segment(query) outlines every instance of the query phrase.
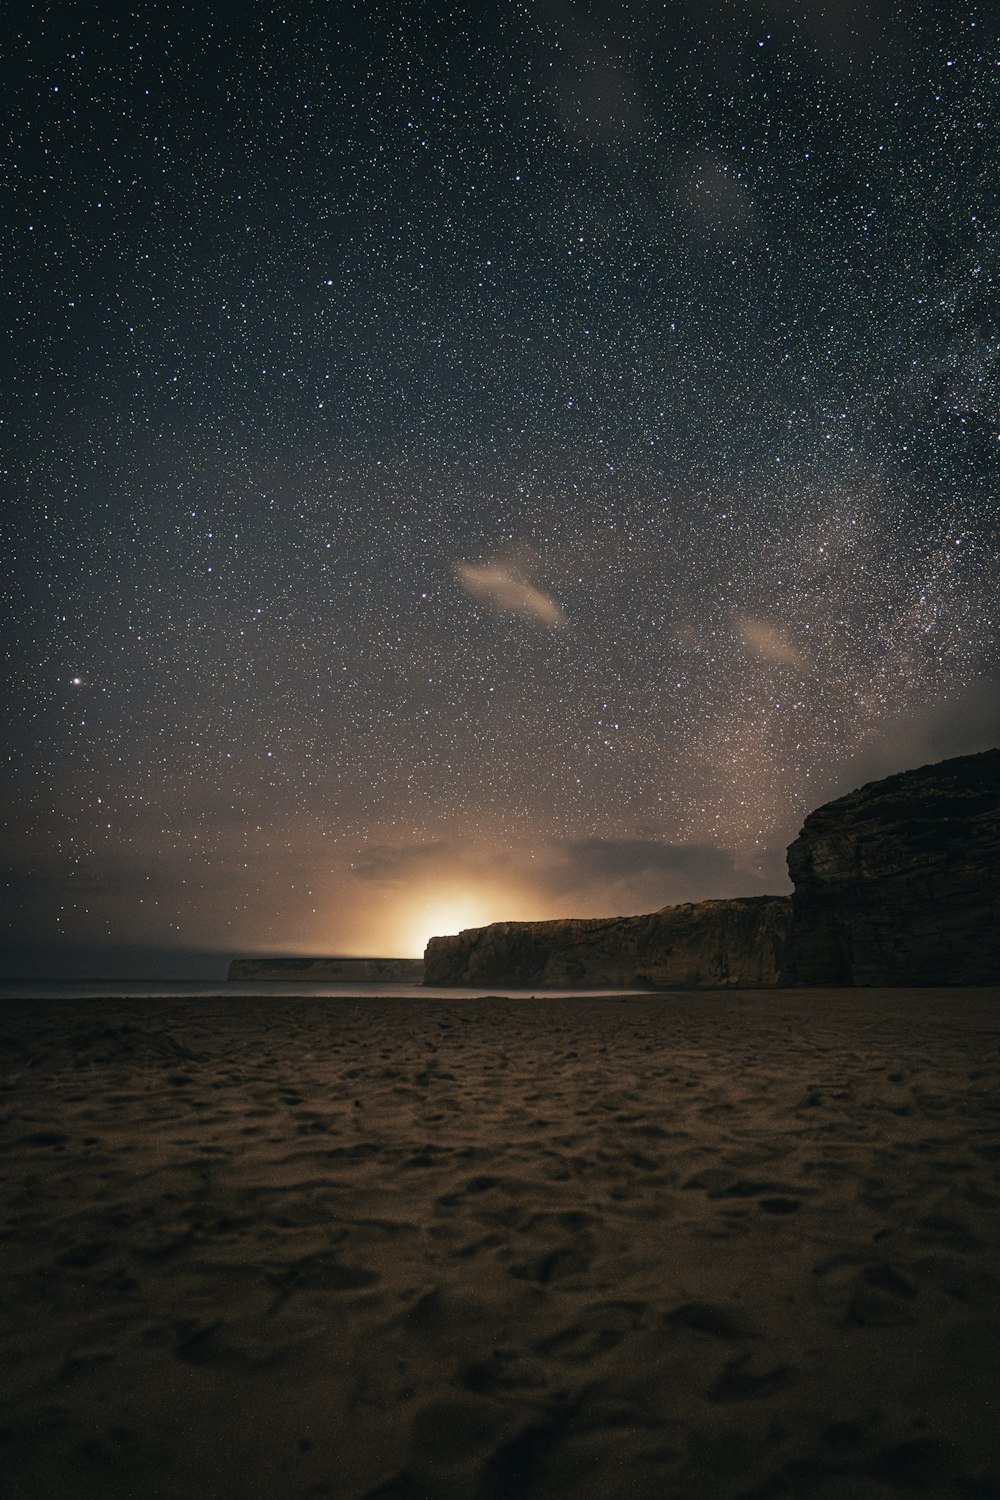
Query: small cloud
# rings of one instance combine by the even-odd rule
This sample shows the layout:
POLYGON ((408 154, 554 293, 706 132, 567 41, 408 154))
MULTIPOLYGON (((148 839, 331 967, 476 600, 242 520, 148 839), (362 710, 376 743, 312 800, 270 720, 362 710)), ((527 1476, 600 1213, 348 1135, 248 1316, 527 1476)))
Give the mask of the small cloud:
POLYGON ((772 663, 803 669, 806 664, 802 654, 780 628, 764 621, 747 618, 739 620, 739 632, 745 647, 754 655, 772 663))
POLYGON ((739 869, 731 852, 706 844, 671 843, 655 839, 585 839, 561 840, 502 851, 485 844, 452 839, 417 845, 378 845, 355 854, 350 871, 357 881, 399 891, 433 891, 437 886, 458 887, 471 896, 489 896, 497 910, 496 919, 542 919, 560 916, 611 916, 653 911, 666 905, 756 893, 782 883, 780 858, 766 874, 739 869))
POLYGON ((572 889, 581 884, 599 883, 647 874, 668 879, 724 879, 733 873, 733 859, 728 853, 710 845, 673 843, 646 839, 591 839, 563 840, 550 846, 561 858, 570 877, 568 884, 572 889))
POLYGON ((521 578, 506 565, 498 562, 481 564, 460 563, 455 566, 456 576, 461 586, 472 596, 485 602, 498 611, 535 619, 551 628, 560 628, 566 624, 565 615, 553 599, 521 578))
POLYGON ((732 853, 704 844, 671 843, 653 839, 594 839, 561 840, 540 848, 533 870, 533 882, 546 903, 554 903, 560 911, 579 908, 580 915, 608 915, 649 911, 668 905, 742 893, 746 888, 738 875, 732 853))
POLYGON ((752 223, 752 215, 748 195, 736 170, 713 153, 703 152, 686 164, 678 182, 678 187, 689 221, 698 228, 742 235, 752 223))
POLYGON ((351 873, 359 880, 383 884, 393 884, 438 874, 442 869, 446 870, 456 857, 456 851, 451 845, 439 841, 418 845, 372 845, 357 853, 351 863, 351 873))

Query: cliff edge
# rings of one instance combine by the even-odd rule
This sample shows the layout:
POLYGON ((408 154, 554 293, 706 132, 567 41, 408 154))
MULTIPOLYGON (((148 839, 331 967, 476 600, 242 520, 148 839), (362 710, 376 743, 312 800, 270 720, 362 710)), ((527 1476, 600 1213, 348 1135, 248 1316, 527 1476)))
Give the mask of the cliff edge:
POLYGON ((777 983, 791 907, 788 897, 759 897, 674 906, 643 916, 602 919, 570 919, 541 922, 501 922, 448 937, 432 937, 424 954, 426 985, 530 985, 547 988, 598 987, 702 988, 771 986, 777 983))
POLYGON ((812 812, 787 852, 788 868, 795 888, 784 981, 792 984, 921 985, 973 985, 1000 981, 1000 749, 913 769, 867 785, 812 812))
POLYGON ((869 784, 810 813, 787 855, 794 896, 745 898, 668 907, 645 916, 536 922, 504 922, 430 940, 425 953, 425 984, 559 987, 704 988, 791 985, 974 985, 1000 982, 1000 749, 928 765, 869 784))

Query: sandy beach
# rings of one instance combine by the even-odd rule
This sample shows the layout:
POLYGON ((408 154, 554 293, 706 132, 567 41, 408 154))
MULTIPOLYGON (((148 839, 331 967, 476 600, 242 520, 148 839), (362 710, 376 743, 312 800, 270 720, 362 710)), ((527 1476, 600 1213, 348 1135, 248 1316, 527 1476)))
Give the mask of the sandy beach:
POLYGON ((244 1500, 715 1500, 888 1500, 911 1493, 957 1500, 1000 1498, 1000 991, 825 991, 655 994, 615 999, 348 1000, 274 999, 6 1003, 0 1018, 3 1330, 0 1493, 7 1500, 244 1500))

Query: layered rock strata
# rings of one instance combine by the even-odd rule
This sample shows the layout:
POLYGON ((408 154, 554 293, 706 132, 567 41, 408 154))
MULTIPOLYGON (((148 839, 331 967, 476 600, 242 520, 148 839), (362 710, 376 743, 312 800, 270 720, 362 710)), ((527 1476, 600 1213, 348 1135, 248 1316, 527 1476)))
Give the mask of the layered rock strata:
POLYGON ((812 812, 788 852, 788 869, 794 885, 793 916, 783 976, 786 983, 841 985, 973 985, 1000 981, 1000 749, 911 770, 865 786, 812 812))
POLYGON ((551 988, 593 987, 714 988, 733 986, 757 987, 777 984, 790 911, 789 898, 760 897, 674 906, 645 916, 536 922, 502 922, 449 937, 431 938, 425 953, 425 984, 532 986, 551 988))

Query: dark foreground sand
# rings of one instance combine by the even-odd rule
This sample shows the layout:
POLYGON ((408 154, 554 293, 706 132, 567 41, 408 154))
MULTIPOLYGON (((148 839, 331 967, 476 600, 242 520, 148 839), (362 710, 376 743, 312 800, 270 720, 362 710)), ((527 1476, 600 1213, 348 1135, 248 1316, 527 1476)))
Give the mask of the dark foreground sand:
POLYGON ((895 1500, 910 1493, 966 1500, 1000 1497, 1000 991, 691 993, 626 999, 433 1001, 251 1000, 11 1004, 0 1014, 3 1311, 0 1493, 15 1500, 201 1499, 367 1500, 700 1500, 797 1496, 820 1500, 895 1500))

